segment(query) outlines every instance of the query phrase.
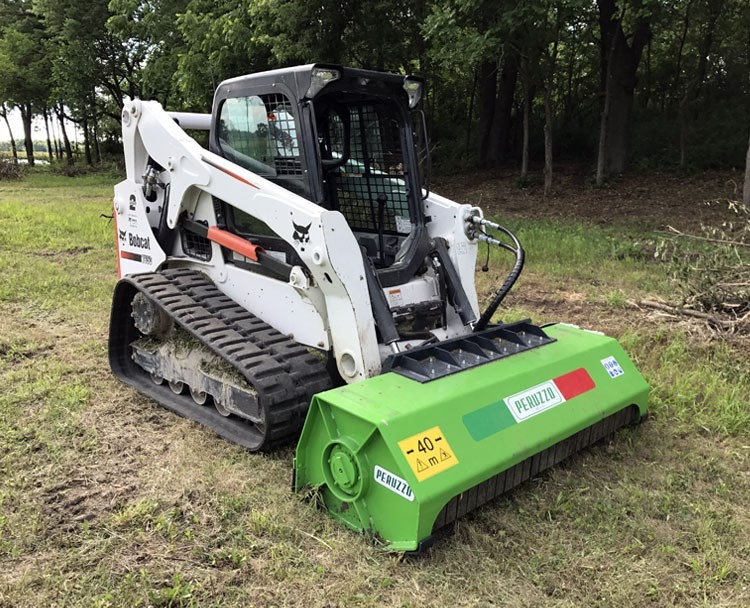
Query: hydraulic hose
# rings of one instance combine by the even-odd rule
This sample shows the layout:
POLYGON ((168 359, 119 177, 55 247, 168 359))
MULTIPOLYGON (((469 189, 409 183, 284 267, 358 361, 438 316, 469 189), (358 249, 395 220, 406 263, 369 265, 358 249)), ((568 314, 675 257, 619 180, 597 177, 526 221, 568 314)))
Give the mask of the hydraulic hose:
POLYGON ((502 248, 514 253, 515 257, 515 263, 503 284, 496 294, 488 307, 482 314, 480 318, 474 326, 474 333, 485 329, 490 320, 505 297, 517 280, 521 273, 524 265, 525 255, 524 251, 518 239, 511 231, 504 227, 476 216, 471 216, 468 220, 482 226, 488 226, 505 234, 513 242, 513 246, 509 245, 491 237, 483 231, 476 235, 478 239, 502 248))

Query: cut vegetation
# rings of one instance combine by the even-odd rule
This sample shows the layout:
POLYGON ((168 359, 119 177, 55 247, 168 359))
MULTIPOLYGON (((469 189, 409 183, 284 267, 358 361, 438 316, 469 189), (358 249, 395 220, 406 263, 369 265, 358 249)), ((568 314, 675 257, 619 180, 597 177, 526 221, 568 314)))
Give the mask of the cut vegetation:
MULTIPOLYGON (((700 235, 701 220, 720 224, 731 213, 703 203, 722 198, 726 176, 667 180, 675 189, 634 177, 607 190, 593 190, 571 178, 564 195, 543 200, 534 190, 519 190, 495 179, 452 180, 441 185, 453 198, 481 204, 517 232, 528 252, 527 271, 507 299, 502 314, 508 321, 531 316, 536 322, 567 321, 618 337, 652 386, 652 415, 647 422, 577 456, 459 522, 421 559, 404 559, 347 530, 289 489, 293 449, 267 455, 251 454, 174 415, 116 382, 108 370, 106 342, 110 298, 117 277, 112 224, 100 215, 110 213, 113 176, 93 175, 72 179, 34 172, 22 181, 0 183, 0 606, 520 606, 750 606, 750 383, 747 330, 735 324, 733 333, 721 332, 704 319, 629 304, 643 299, 681 307, 685 304, 672 278, 674 267, 655 254, 670 227, 700 235)), ((489 273, 478 272, 478 285, 487 297, 506 274, 508 260, 492 256, 489 273)))

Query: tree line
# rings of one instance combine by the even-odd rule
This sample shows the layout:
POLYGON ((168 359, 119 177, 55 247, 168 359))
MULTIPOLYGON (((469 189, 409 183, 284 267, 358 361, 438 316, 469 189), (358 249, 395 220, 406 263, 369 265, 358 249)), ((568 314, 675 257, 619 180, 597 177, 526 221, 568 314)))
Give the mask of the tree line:
POLYGON ((65 120, 73 121, 83 135, 85 162, 94 163, 118 147, 120 111, 127 96, 154 99, 173 110, 207 111, 216 85, 227 77, 302 63, 329 62, 426 76, 430 90, 426 104, 437 163, 462 168, 516 165, 522 178, 535 166, 544 166, 545 189, 552 188, 553 158, 589 162, 598 182, 633 168, 698 168, 743 166, 748 147, 750 119, 750 12, 745 0, 426 0, 417 3, 397 0, 17 0, 0 0, 0 118, 16 107, 22 115, 28 160, 33 163, 31 124, 34 116, 61 124, 56 154, 73 161, 65 120))

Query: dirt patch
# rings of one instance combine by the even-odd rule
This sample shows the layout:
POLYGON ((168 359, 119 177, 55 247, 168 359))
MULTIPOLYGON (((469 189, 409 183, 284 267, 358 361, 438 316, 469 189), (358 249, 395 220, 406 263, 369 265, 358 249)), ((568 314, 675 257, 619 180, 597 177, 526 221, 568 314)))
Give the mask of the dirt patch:
POLYGON ((670 226, 686 231, 697 230, 703 223, 717 225, 726 220, 736 219, 736 214, 727 207, 727 200, 737 200, 741 195, 737 188, 743 178, 739 172, 713 172, 690 176, 682 176, 671 174, 652 174, 630 175, 614 178, 603 188, 593 188, 590 172, 585 168, 574 166, 562 166, 555 169, 555 186, 551 196, 544 197, 541 181, 521 188, 516 170, 503 170, 476 172, 459 176, 435 177, 434 191, 454 200, 482 207, 486 214, 498 217, 510 216, 588 221, 595 224, 632 223, 649 230, 663 230, 670 226))
POLYGON ((63 256, 74 257, 78 255, 85 254, 94 249, 93 247, 86 246, 82 247, 77 247, 65 250, 59 251, 52 251, 46 250, 35 252, 32 254, 41 257, 59 257, 63 256))
POLYGON ((644 323, 657 323, 656 319, 643 314, 635 308, 625 307, 617 310, 615 315, 611 306, 603 302, 592 301, 586 294, 573 290, 557 289, 551 293, 545 289, 544 283, 532 279, 525 281, 523 287, 511 293, 506 300, 506 306, 517 307, 533 311, 533 320, 540 323, 561 322, 573 324, 585 328, 603 332, 614 337, 620 336, 626 332, 644 323))
POLYGON ((46 517, 48 530, 71 531, 84 522, 94 522, 104 515, 114 510, 117 506, 131 498, 135 485, 128 480, 133 473, 122 467, 110 469, 99 467, 74 471, 65 477, 64 481, 46 489, 42 494, 42 514, 46 517))
POLYGON ((6 342, 0 342, 0 359, 5 359, 13 363, 21 363, 24 361, 43 357, 53 349, 53 345, 46 345, 38 347, 30 347, 22 345, 11 344, 6 342))

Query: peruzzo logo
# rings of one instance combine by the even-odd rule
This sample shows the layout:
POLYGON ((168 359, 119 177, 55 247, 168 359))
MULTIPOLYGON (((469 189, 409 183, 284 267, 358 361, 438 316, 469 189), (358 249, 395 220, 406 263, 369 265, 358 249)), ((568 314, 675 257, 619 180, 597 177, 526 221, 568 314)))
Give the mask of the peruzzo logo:
POLYGON ((527 419, 564 402, 565 399, 554 382, 550 380, 541 384, 505 398, 506 405, 517 422, 520 422, 527 419))
POLYGON ((374 472, 374 478, 376 482, 409 501, 414 502, 414 495, 412 490, 408 483, 400 477, 377 465, 375 465, 374 472))
POLYGON ((516 421, 521 422, 536 415, 572 399, 597 387, 591 376, 585 368, 579 368, 505 398, 504 402, 516 421))

